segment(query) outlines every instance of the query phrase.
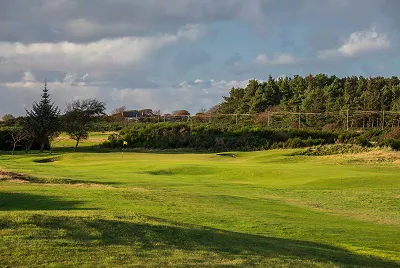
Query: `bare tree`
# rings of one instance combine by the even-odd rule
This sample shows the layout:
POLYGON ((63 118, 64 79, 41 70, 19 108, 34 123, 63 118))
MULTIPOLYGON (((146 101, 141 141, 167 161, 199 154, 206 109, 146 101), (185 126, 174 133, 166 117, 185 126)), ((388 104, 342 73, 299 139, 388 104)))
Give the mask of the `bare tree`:
POLYGON ((25 149, 25 150, 26 155, 29 151, 31 147, 34 142, 34 139, 31 133, 29 133, 29 136, 25 139, 22 140, 21 142, 22 142, 25 149))
POLYGON ((124 112, 126 112, 126 107, 124 106, 120 106, 122 107, 117 108, 112 111, 112 118, 116 121, 120 122, 124 121, 123 111, 124 112))
POLYGON ((122 106, 117 108, 113 110, 112 111, 112 115, 121 114, 121 113, 126 111, 126 106, 122 106))
POLYGON ((12 151, 12 155, 14 155, 16 146, 18 145, 18 143, 29 140, 31 143, 32 137, 32 136, 30 132, 25 127, 18 124, 10 128, 10 135, 12 139, 13 146, 12 151))
POLYGON ((60 132, 54 132, 56 133, 52 133, 54 134, 50 136, 48 141, 50 152, 51 155, 53 151, 53 147, 54 141, 60 134, 60 132))
POLYGON ((161 119, 162 114, 161 110, 154 110, 153 113, 153 115, 157 117, 157 121, 160 122, 160 117, 161 119))

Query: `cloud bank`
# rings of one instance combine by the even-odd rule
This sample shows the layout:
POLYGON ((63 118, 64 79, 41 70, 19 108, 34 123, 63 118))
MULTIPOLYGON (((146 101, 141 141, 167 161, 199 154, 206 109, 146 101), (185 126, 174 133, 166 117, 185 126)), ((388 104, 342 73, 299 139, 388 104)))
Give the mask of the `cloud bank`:
POLYGON ((194 113, 202 108, 208 108, 222 101, 222 96, 228 94, 231 85, 241 85, 251 78, 265 79, 270 73, 274 76, 316 73, 322 72, 339 75, 398 75, 400 20, 397 12, 400 8, 400 2, 396 0, 306 0, 302 1, 282 0, 168 0, 149 0, 145 1, 127 0, 2 0, 0 4, 0 116, 5 113, 22 115, 40 95, 44 80, 48 80, 53 100, 62 107, 73 99, 84 97, 95 97, 108 103, 108 110, 125 104, 129 109, 148 108, 160 109, 167 112, 177 109, 187 109, 194 113))

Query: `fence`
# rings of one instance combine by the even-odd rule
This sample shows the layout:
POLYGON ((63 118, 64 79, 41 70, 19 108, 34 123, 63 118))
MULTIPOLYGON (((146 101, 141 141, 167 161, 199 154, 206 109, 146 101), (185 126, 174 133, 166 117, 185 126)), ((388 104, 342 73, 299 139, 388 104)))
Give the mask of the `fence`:
POLYGON ((273 128, 315 128, 313 129, 330 128, 357 129, 374 128, 381 128, 379 129, 400 127, 400 111, 354 111, 347 110, 343 111, 317 113, 307 112, 296 112, 268 111, 264 113, 256 114, 211 114, 181 115, 177 116, 171 115, 149 116, 142 118, 138 122, 144 123, 165 122, 185 122, 208 123, 243 124, 253 124, 264 125, 273 128))

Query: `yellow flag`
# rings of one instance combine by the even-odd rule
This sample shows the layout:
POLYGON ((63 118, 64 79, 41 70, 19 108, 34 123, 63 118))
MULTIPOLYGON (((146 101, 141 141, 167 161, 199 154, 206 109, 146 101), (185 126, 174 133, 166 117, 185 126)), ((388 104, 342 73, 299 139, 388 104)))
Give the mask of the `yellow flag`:
POLYGON ((127 141, 123 141, 123 145, 128 145, 127 141))

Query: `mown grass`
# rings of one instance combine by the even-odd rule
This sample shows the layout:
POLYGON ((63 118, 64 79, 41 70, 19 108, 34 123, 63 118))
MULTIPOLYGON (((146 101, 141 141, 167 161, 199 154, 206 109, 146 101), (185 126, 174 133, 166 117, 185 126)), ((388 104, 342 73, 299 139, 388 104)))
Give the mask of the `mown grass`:
POLYGON ((24 181, 3 179, 0 183, 0 265, 7 267, 53 266, 58 267, 74 266, 87 267, 146 266, 204 266, 319 267, 398 267, 400 263, 400 185, 399 166, 391 163, 338 161, 336 157, 291 156, 295 150, 276 150, 272 151, 244 153, 236 152, 221 155, 212 154, 124 153, 61 153, 54 155, 0 155, 0 168, 40 180, 24 181), (42 161, 53 157, 57 161, 42 161), (78 184, 70 184, 71 180, 77 180, 78 184))

